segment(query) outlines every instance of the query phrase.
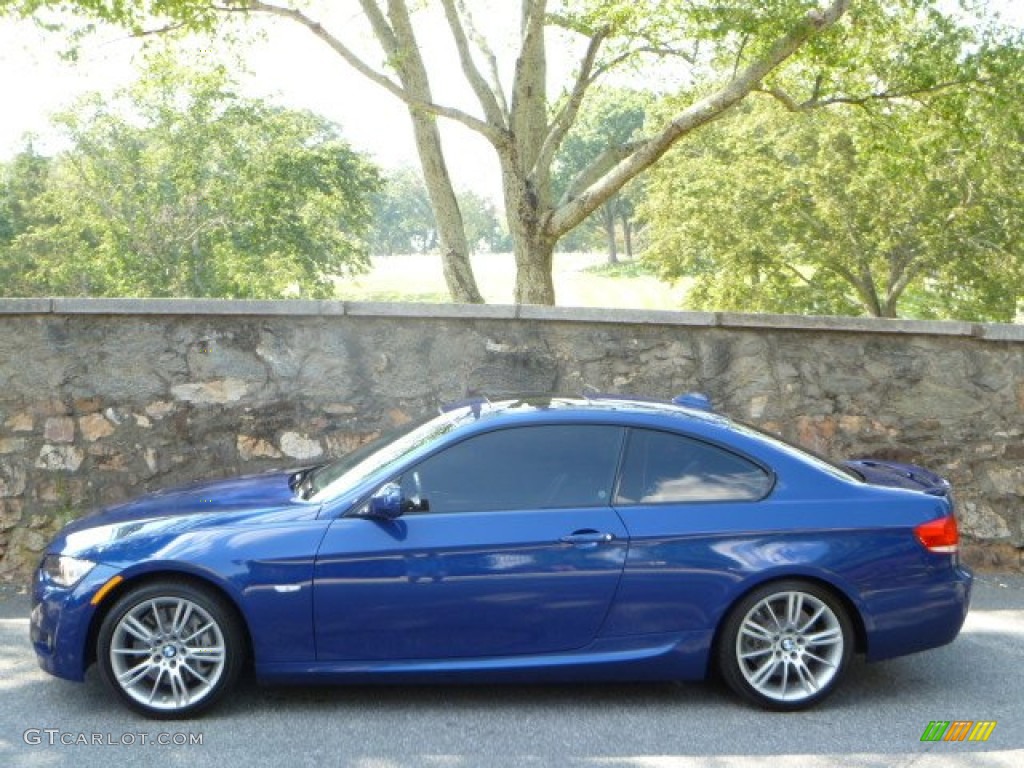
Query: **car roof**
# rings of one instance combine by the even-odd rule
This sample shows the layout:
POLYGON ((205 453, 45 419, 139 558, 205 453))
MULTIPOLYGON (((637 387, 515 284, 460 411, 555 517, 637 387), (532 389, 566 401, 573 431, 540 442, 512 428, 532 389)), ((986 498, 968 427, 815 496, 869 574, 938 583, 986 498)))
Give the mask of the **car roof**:
POLYGON ((529 421, 552 416, 576 420, 572 417, 594 418, 603 415, 632 416, 678 419, 689 423, 728 427, 733 423, 726 417, 702 408, 691 407, 673 402, 637 396, 612 394, 589 394, 580 396, 540 395, 525 395, 514 397, 504 397, 494 400, 484 397, 469 398, 444 407, 442 411, 462 411, 462 415, 469 416, 478 423, 497 419, 503 422, 529 421))

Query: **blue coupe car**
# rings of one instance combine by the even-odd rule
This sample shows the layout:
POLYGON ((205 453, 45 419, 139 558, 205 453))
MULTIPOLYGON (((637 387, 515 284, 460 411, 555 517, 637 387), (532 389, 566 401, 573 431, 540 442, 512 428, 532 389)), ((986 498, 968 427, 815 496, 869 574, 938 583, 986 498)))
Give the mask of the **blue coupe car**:
POLYGON ((835 688, 855 651, 878 661, 947 644, 957 637, 968 609, 972 575, 959 562, 957 525, 948 483, 922 468, 879 461, 834 464, 711 411, 698 395, 667 403, 612 396, 465 401, 325 465, 204 483, 151 494, 68 524, 49 545, 35 578, 30 637, 42 668, 62 678, 81 681, 90 663, 127 706, 156 719, 191 716, 223 698, 247 664, 266 682, 438 682, 702 679, 715 670, 744 700, 787 711, 814 705, 835 688))

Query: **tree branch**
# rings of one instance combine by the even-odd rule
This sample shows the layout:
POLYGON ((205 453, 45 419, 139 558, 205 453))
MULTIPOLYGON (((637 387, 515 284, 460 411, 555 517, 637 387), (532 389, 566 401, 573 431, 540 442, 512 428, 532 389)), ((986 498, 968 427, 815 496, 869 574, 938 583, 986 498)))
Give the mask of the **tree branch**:
POLYGON ((441 0, 460 60, 463 73, 477 96, 488 122, 492 125, 503 130, 507 127, 506 115, 501 111, 495 94, 478 68, 473 58, 465 28, 454 0, 441 0))
POLYGON ((470 38, 484 58, 487 63, 491 80, 490 86, 498 102, 500 110, 506 117, 507 124, 509 112, 508 105, 502 85, 496 55, 484 36, 480 33, 464 0, 456 0, 458 9, 468 34, 470 38))
POLYGON ((784 261, 779 264, 786 270, 793 273, 798 279, 808 286, 812 286, 813 282, 810 278, 806 277, 802 272, 793 265, 784 261))
POLYGON ((694 103, 675 118, 658 134, 644 143, 578 196, 548 215, 545 228, 550 236, 559 237, 568 232, 629 181, 659 160, 676 141, 697 128, 719 118, 758 87, 765 77, 787 60, 806 42, 836 22, 847 10, 852 0, 834 0, 826 9, 809 11, 789 32, 778 39, 761 58, 751 63, 716 92, 694 103))
POLYGON ((451 119, 484 136, 493 142, 504 141, 504 135, 488 123, 458 109, 441 105, 418 98, 383 73, 372 68, 339 39, 329 32, 317 21, 298 9, 279 6, 259 0, 249 0, 245 4, 237 6, 219 6, 218 10, 230 12, 243 12, 252 11, 285 18, 304 26, 313 34, 324 42, 355 70, 411 107, 432 115, 451 119))
POLYGON ((582 192, 607 173, 610 169, 644 145, 643 140, 619 146, 609 147, 604 150, 572 180, 559 202, 560 207, 579 197, 582 192))
POLYGON ((610 32, 610 28, 604 27, 590 38, 573 87, 568 98, 556 115, 549 128, 531 174, 536 173, 538 168, 549 167, 558 149, 575 121, 587 90, 593 81, 591 76, 595 60, 602 44, 610 32))
POLYGON ((820 98, 821 81, 820 76, 816 81, 812 95, 809 99, 799 102, 780 87, 774 86, 768 88, 760 87, 754 89, 758 92, 770 95, 784 105, 787 110, 793 112, 804 112, 837 104, 864 106, 871 102, 905 98, 909 99, 960 86, 988 83, 985 79, 954 80, 916 88, 898 89, 888 89, 861 96, 847 96, 837 95, 824 98, 820 98))

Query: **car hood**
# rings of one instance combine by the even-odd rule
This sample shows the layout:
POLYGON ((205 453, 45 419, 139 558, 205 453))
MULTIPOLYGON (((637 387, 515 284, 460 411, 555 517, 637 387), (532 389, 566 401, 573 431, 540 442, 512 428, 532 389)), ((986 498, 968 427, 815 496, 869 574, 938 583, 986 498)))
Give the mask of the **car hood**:
POLYGON ((315 514, 317 506, 297 497, 289 480, 302 469, 291 469, 211 481, 204 481, 149 493, 126 502, 107 507, 70 523, 61 530, 50 546, 49 551, 65 551, 82 550, 101 540, 108 541, 171 527, 181 529, 207 524, 243 524, 250 521, 266 521, 271 517, 315 514))
POLYGON ((846 465, 862 475, 868 484, 914 490, 934 495, 947 495, 950 490, 950 483, 940 476, 920 466, 909 464, 876 459, 860 459, 845 462, 846 465))

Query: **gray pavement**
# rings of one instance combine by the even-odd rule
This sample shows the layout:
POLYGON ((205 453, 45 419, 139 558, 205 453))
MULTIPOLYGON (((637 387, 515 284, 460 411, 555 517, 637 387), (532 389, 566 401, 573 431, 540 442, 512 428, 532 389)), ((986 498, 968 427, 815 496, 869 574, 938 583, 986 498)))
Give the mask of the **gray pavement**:
POLYGON ((1024 764, 1024 577, 979 575, 972 612, 956 643, 934 651, 870 666, 857 659, 839 691, 820 709, 782 716, 745 707, 718 684, 659 684, 546 686, 263 688, 244 682, 230 700, 202 719, 158 724, 132 715, 108 696, 94 673, 82 685, 53 679, 38 670, 27 637, 28 597, 10 588, 0 589, 0 766, 219 766, 350 766, 358 768, 533 766, 572 766, 602 768, 674 768, 678 766, 755 766, 770 761, 774 768, 807 768, 840 766, 1021 768, 1024 764), (988 743, 920 742, 922 733, 930 720, 997 720, 988 743), (201 738, 202 745, 142 744, 144 740, 201 738), (85 738, 102 744, 61 744, 85 738))

